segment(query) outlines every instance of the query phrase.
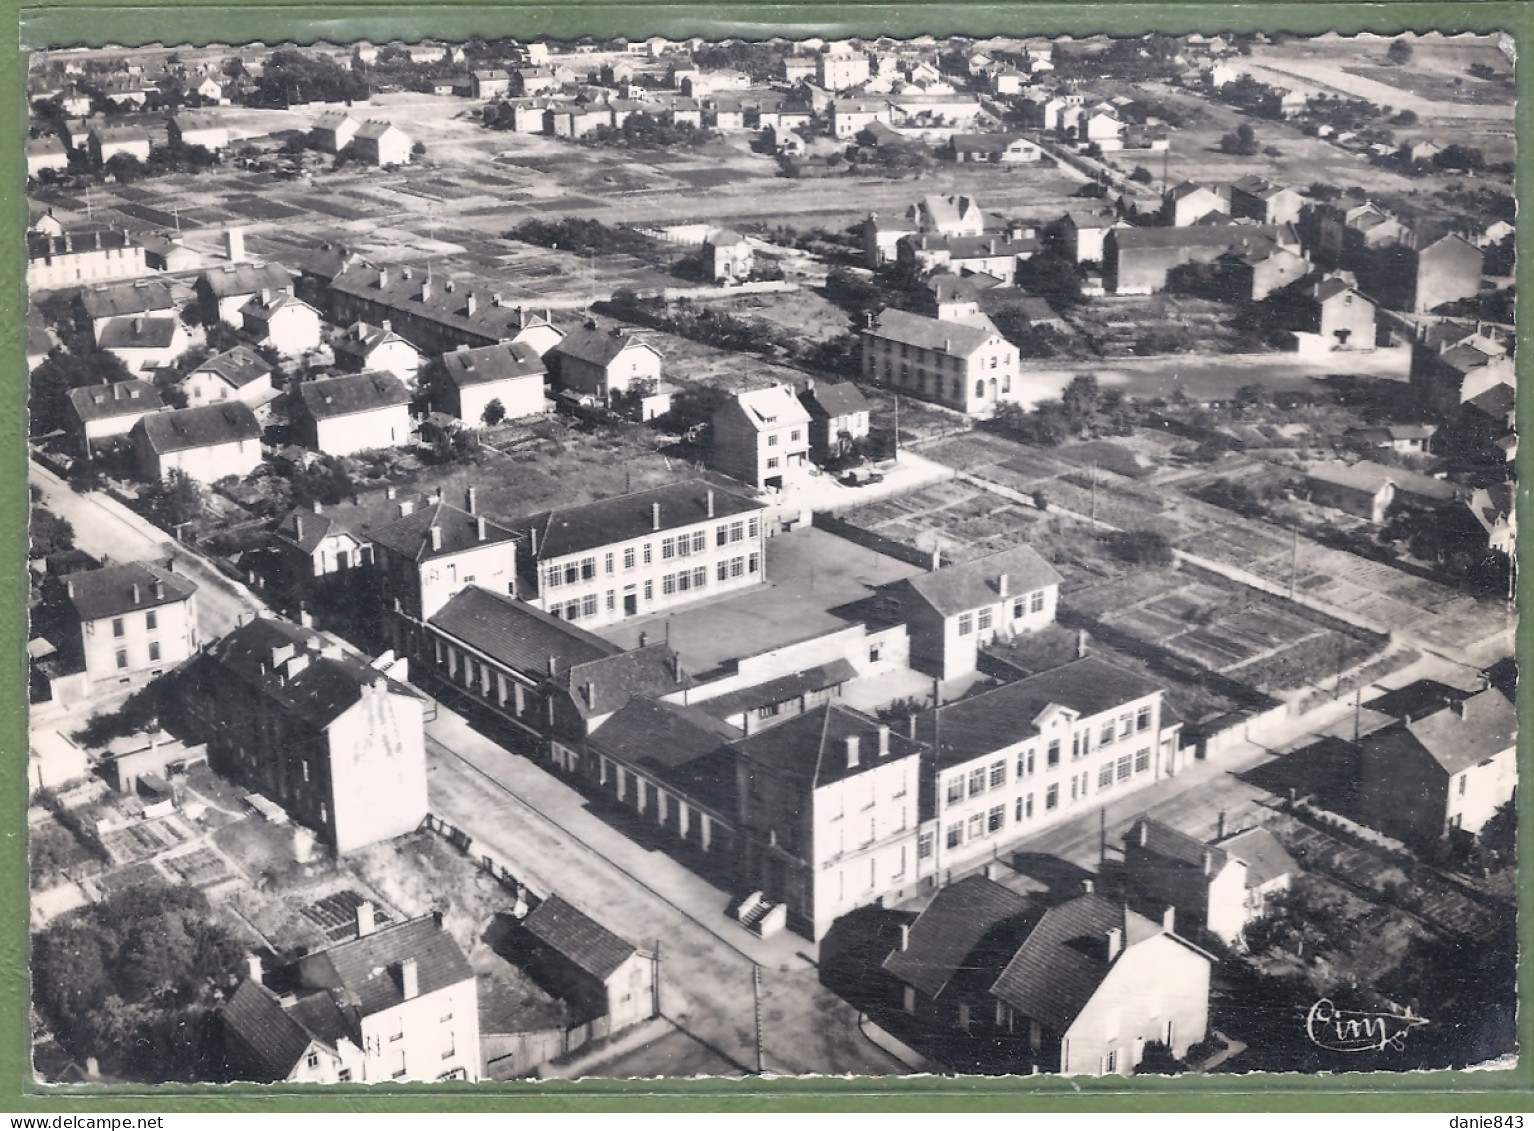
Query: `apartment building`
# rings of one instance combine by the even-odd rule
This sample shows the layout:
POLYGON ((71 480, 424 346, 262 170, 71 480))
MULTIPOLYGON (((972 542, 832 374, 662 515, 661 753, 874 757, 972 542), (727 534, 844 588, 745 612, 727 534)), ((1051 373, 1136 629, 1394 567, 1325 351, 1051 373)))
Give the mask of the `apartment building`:
POLYGON ((1015 401, 1020 397, 1019 352, 988 320, 976 323, 946 322, 898 310, 885 310, 862 333, 862 378, 889 389, 938 403, 969 414, 987 414, 1002 403, 1015 401))
POLYGON ((521 593, 525 600, 556 616, 593 627, 682 605, 716 593, 744 588, 765 581, 764 504, 695 480, 525 517, 511 523, 521 545, 521 593))
POLYGON ((262 430, 251 409, 239 401, 145 414, 130 430, 139 474, 149 481, 158 481, 177 469, 203 484, 210 484, 229 476, 247 477, 260 465, 262 457, 260 439, 262 430))
POLYGON ((778 385, 737 394, 718 409, 712 419, 712 462, 716 469, 757 490, 780 490, 806 476, 809 470, 810 416, 788 385, 778 385))
POLYGON ((79 636, 69 644, 78 647, 78 657, 89 681, 128 683, 143 677, 152 677, 181 663, 196 651, 198 644, 196 584, 160 565, 146 562, 131 562, 68 575, 63 584, 79 636))

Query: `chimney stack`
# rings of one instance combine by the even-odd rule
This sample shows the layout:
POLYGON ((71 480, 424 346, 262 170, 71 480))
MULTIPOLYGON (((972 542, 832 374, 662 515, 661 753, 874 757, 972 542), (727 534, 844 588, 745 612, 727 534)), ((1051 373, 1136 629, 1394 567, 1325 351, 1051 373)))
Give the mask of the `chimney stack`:
POLYGON ((1009 596, 1009 575, 1004 572, 999 575, 997 585, 999 595, 1003 597, 1009 596))
POLYGON ((1162 916, 1162 924, 1163 930, 1167 933, 1175 933, 1176 915, 1176 908, 1172 905, 1168 905, 1165 909, 1162 916))
POLYGON ((249 979, 258 983, 262 981, 264 974, 263 962, 259 955, 253 954, 247 955, 247 971, 249 979))
POLYGON ((440 526, 435 524, 430 527, 430 532, 431 548, 433 552, 440 552, 442 548, 442 530, 440 526))
POLYGON ((402 999, 409 1000, 416 998, 419 993, 418 966, 417 958, 411 957, 403 960, 400 965, 401 987, 402 999))
POLYGON ((317 498, 312 503, 312 509, 314 513, 318 515, 323 513, 323 502, 317 498))
POLYGON ((135 583, 132 586, 132 603, 135 607, 140 603, 141 595, 141 590, 139 584, 135 583))
POLYGON ((375 926, 375 909, 371 901, 364 900, 357 906, 355 914, 356 932, 358 939, 373 934, 375 926))
POLYGON ((1123 947, 1123 930, 1120 926, 1107 929, 1106 936, 1106 958, 1110 963, 1117 958, 1123 947))
POLYGON ((890 729, 888 725, 881 723, 878 728, 878 756, 883 759, 889 755, 889 749, 890 729))
POLYGON ((900 936, 899 949, 902 953, 909 949, 910 933, 910 925, 904 923, 900 925, 900 936))
POLYGON ((1216 840, 1221 840, 1226 836, 1227 818, 1226 811, 1222 810, 1218 812, 1216 840))
POLYGON ((848 735, 845 740, 847 763, 848 769, 855 768, 859 765, 860 745, 860 738, 856 735, 848 735))
POLYGON ((652 529, 658 532, 661 528, 661 507, 659 501, 652 503, 652 529))
POLYGON ((711 487, 707 492, 707 517, 711 519, 715 517, 715 498, 714 491, 711 487))
POLYGON ((983 868, 983 874, 985 879, 995 881, 997 874, 997 866, 996 861, 992 860, 986 862, 983 868))
POLYGON ((163 581, 157 578, 153 583, 152 589, 154 600, 163 600, 164 596, 164 588, 163 581))
POLYGON ((1087 632, 1083 629, 1079 629, 1077 636, 1077 660, 1087 657, 1087 632))
POLYGON ((1467 718, 1467 699, 1460 699, 1454 703, 1452 708, 1456 716, 1462 721, 1467 718))
POLYGON ((1211 851, 1206 848, 1203 853, 1202 860, 1202 866, 1203 874, 1207 877, 1213 874, 1214 866, 1213 855, 1211 851))
POLYGON ((1090 878, 1084 878, 1082 881, 1083 894, 1090 895, 1094 893, 1094 881, 1090 878))
POLYGON ((468 486, 465 492, 465 508, 470 515, 477 514, 477 489, 473 486, 468 486))
POLYGON ((672 659, 672 671, 675 682, 679 684, 683 682, 683 671, 680 657, 673 652, 672 659))
POLYGON ((391 501, 397 498, 397 486, 390 484, 392 485, 387 486, 385 492, 386 499, 391 501))
POLYGON ((378 285, 379 289, 386 289, 389 285, 389 273, 387 268, 380 268, 378 274, 378 285))
POLYGON ((385 334, 392 333, 392 322, 388 319, 384 319, 381 323, 381 329, 385 334))
POLYGON ((1142 819, 1139 825, 1139 843, 1142 848, 1148 846, 1148 820, 1142 819))
POLYGON ((484 543, 487 539, 487 534, 486 519, 481 515, 476 518, 477 528, 477 540, 484 543))
POLYGON ((548 674, 552 676, 558 673, 558 660, 557 656, 550 654, 548 658, 548 674))
POLYGON ((466 301, 466 315, 470 317, 475 316, 478 306, 478 302, 476 294, 472 291, 468 293, 466 301))
POLYGON ((225 234, 226 257, 230 263, 242 263, 245 259, 244 233, 242 228, 228 228, 225 234))

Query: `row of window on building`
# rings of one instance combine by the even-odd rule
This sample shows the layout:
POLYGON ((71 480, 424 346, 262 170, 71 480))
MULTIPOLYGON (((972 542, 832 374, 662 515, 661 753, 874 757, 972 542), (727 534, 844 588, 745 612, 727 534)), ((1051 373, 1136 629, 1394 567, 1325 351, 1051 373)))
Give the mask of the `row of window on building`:
MULTIPOLYGON (((552 588, 593 580, 599 575, 597 558, 593 555, 581 559, 551 566, 544 571, 545 587, 552 588)), ((705 553, 708 547, 708 531, 699 530, 691 533, 661 539, 661 556, 663 560, 705 553)), ((752 518, 719 525, 715 530, 715 543, 718 548, 759 536, 759 519, 752 518)), ((641 557, 644 565, 653 563, 652 543, 645 543, 639 548, 630 545, 622 550, 622 568, 626 571, 635 570, 641 557)), ((616 552, 607 552, 602 561, 602 573, 611 576, 618 570, 616 552)))
MULTIPOLYGON (((964 612, 958 619, 958 633, 962 636, 971 634, 976 629, 977 623, 979 631, 985 631, 993 627, 993 608, 986 607, 973 614, 964 612)), ((1045 595, 1043 591, 1037 591, 1025 598, 1021 597, 1014 600, 1011 607, 1011 616, 1013 620, 1021 619, 1028 613, 1036 614, 1043 611, 1045 602, 1045 595)))

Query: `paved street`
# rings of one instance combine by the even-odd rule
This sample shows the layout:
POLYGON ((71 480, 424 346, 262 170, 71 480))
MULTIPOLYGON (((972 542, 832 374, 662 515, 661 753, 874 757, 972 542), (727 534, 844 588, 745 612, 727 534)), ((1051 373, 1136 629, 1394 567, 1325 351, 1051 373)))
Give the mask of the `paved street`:
POLYGON ((489 853, 536 887, 557 893, 635 944, 649 949, 662 939, 662 1012, 681 1032, 661 1049, 642 1050, 604 1069, 622 1075, 684 1072, 755 1071, 752 964, 762 965, 764 1058, 769 1071, 886 1074, 901 1071, 900 1064, 860 1034, 855 1011, 820 985, 810 942, 788 932, 770 940, 757 940, 725 915, 730 896, 661 852, 644 848, 591 810, 584 796, 532 763, 497 746, 450 711, 442 709, 427 729, 431 811, 474 836, 473 854, 489 853))
MULTIPOLYGON (((166 558, 170 536, 101 492, 79 493, 63 480, 34 461, 29 464, 29 481, 42 492, 42 505, 73 525, 77 547, 95 557, 119 562, 166 558)), ((236 626, 239 618, 260 612, 265 608, 245 587, 228 578, 192 551, 182 548, 176 552, 176 570, 197 582, 198 625, 201 639, 208 640, 222 636, 236 626)))

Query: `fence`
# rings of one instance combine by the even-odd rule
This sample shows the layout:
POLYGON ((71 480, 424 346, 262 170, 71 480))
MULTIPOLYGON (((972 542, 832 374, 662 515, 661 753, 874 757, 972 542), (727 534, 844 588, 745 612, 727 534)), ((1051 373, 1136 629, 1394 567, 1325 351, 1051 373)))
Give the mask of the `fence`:
POLYGON ((813 517, 813 525, 846 540, 907 563, 925 568, 951 564, 946 555, 937 554, 938 561, 934 564, 934 554, 862 528, 829 512, 816 511, 813 517))
POLYGON ((707 286, 680 288, 663 288, 658 294, 667 301, 697 298, 707 299, 712 298, 726 299, 741 295, 791 292, 801 289, 800 284, 785 280, 764 280, 737 284, 726 287, 716 286, 707 286))
POLYGON ((607 1039, 611 1033, 611 1020, 607 1014, 568 1029, 554 1027, 522 1032, 481 1034, 481 1046, 487 1074, 491 1079, 502 1080, 535 1075, 541 1066, 581 1051, 594 1042, 607 1039))
POLYGON ((471 860, 484 872, 500 883, 503 887, 521 897, 531 897, 531 902, 535 905, 547 899, 550 893, 539 886, 520 878, 493 855, 484 851, 482 847, 477 851, 471 851, 474 847, 474 839, 469 834, 434 814, 428 812, 420 827, 441 836, 471 860))

